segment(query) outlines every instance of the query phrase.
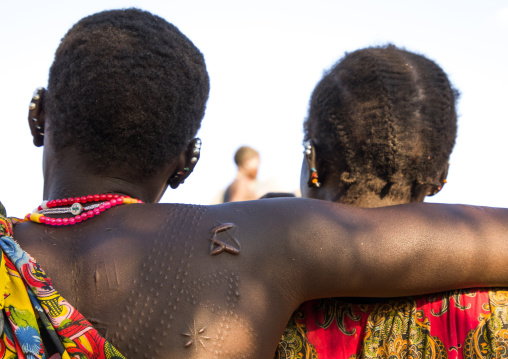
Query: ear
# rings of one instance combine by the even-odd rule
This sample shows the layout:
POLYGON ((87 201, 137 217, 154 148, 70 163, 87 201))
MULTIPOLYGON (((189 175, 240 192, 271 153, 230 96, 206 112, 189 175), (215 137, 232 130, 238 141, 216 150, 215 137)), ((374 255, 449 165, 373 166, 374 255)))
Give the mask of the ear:
POLYGON ((185 179, 192 173, 200 157, 201 146, 202 142, 199 138, 194 138, 189 144, 187 148, 179 157, 177 165, 173 173, 168 181, 169 186, 175 190, 179 185, 184 183, 185 179))
POLYGON ((43 105, 46 92, 44 88, 40 87, 34 92, 33 96, 29 105, 28 120, 29 125, 33 139, 33 142, 36 147, 40 147, 44 145, 44 137, 45 117, 45 113, 43 105))
POLYGON ((437 172, 435 176, 427 179, 426 184, 414 185, 412 191, 412 202, 423 202, 424 198, 428 196, 433 196, 440 192, 443 187, 447 182, 447 178, 449 167, 449 163, 446 163, 441 170, 437 172))
POLYGON ((446 164, 441 171, 437 174, 435 178, 431 179, 431 187, 428 191, 427 197, 428 196, 432 196, 440 192, 443 187, 446 182, 447 184, 447 178, 449 167, 449 163, 446 163, 446 164))

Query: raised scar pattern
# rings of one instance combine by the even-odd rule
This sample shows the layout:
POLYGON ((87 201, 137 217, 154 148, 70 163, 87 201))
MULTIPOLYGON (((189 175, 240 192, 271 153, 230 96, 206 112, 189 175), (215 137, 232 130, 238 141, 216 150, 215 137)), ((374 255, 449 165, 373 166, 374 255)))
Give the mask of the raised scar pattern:
MULTIPOLYGON (((56 237, 52 234, 56 231, 54 230, 48 230, 46 227, 44 230, 44 236, 53 240, 56 240, 56 237)), ((52 244, 55 245, 55 243, 52 244)), ((41 238, 42 240, 42 237, 41 238)))
POLYGON ((106 285, 108 290, 118 290, 119 286, 120 286, 119 281, 118 273, 116 267, 116 261, 113 259, 108 262, 100 261, 96 264, 95 277, 95 284, 98 289, 105 285, 106 285))
POLYGON ((240 254, 240 244, 238 240, 228 231, 233 228, 237 228, 235 224, 231 223, 224 223, 218 225, 214 227, 209 231, 213 233, 210 242, 209 255, 217 255, 221 253, 225 252, 236 255, 240 254), (237 247, 234 246, 218 239, 217 240, 217 235, 222 232, 226 232, 231 240, 235 243, 237 247))
MULTIPOLYGON (((191 239, 198 238, 196 224, 200 222, 206 207, 180 205, 175 205, 160 227, 153 241, 151 252, 147 253, 147 257, 143 263, 143 267, 138 276, 134 277, 132 282, 132 291, 129 296, 122 318, 118 326, 119 338, 115 339, 115 344, 129 354, 128 358, 158 358, 164 356, 158 353, 168 349, 166 338, 176 334, 179 346, 185 350, 184 344, 193 338, 182 336, 182 332, 190 333, 185 322, 180 330, 176 329, 173 313, 178 312, 180 304, 187 299, 185 290, 189 287, 188 273, 194 249, 191 239), (134 324, 138 322, 136 318, 141 318, 145 325, 139 325, 140 330, 136 334, 132 329, 134 324), (150 343, 143 354, 134 352, 150 343), (183 228, 192 228, 189 233, 182 236, 183 228), (182 246, 176 245, 177 241, 165 239, 179 237, 179 242, 182 246), (148 329, 147 324, 156 330, 155 332, 148 329), (155 308, 153 312, 149 307, 155 308)), ((198 348, 205 344, 207 352, 214 341, 201 338, 203 345, 196 340, 192 340, 198 348)), ((195 351, 191 348, 185 351, 191 354, 195 351)), ((202 323, 197 323, 199 329, 203 327, 202 323)), ((209 333, 210 329, 206 329, 205 335, 209 333)), ((192 326, 192 320, 186 323, 192 326)))
MULTIPOLYGON (((194 324, 192 328, 187 324, 188 328, 189 328, 189 332, 184 332, 180 334, 183 336, 188 338, 190 339, 186 341, 184 345, 185 348, 189 348, 193 344, 198 341, 206 350, 206 347, 203 341, 203 339, 209 340, 211 338, 209 337, 204 335, 206 328, 207 327, 203 327, 199 329, 196 329, 196 326, 194 321, 194 324)), ((197 344, 195 348, 197 352, 197 344)))

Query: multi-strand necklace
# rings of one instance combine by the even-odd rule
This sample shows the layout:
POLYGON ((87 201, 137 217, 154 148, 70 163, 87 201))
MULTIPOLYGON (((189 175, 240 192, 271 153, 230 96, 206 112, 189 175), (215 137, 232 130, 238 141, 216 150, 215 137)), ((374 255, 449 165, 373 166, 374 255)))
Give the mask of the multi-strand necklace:
POLYGON ((26 215, 24 220, 53 226, 72 225, 84 221, 100 214, 110 208, 118 205, 136 203, 143 203, 143 201, 123 195, 113 194, 92 195, 44 201, 33 212, 26 215), (66 218, 57 218, 48 216, 48 215, 70 214, 74 217, 66 218))

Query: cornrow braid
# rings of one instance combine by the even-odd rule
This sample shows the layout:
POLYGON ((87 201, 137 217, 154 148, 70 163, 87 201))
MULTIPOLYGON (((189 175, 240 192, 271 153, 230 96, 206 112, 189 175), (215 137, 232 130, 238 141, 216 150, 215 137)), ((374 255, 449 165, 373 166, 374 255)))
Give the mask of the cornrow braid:
MULTIPOLYGON (((384 178, 388 182, 392 182, 392 177, 396 171, 397 145, 398 140, 395 135, 394 124, 395 121, 393 107, 394 98, 389 91, 390 84, 400 73, 391 68, 390 58, 386 59, 382 57, 378 58, 371 56, 370 61, 372 69, 371 70, 374 77, 372 85, 372 90, 379 89, 379 94, 378 101, 370 106, 366 106, 361 109, 365 109, 374 106, 374 108, 370 108, 368 113, 364 111, 360 112, 360 117, 369 118, 368 122, 372 123, 371 132, 372 140, 370 145, 373 147, 372 156, 378 152, 384 151, 385 155, 381 158, 376 158, 377 156, 370 157, 369 161, 380 177, 384 178)), ((354 166, 358 169, 358 163, 354 166)))
POLYGON ((391 196, 407 196, 404 192, 413 185, 424 184, 446 165, 455 142, 456 132, 456 119, 455 104, 458 94, 452 87, 446 75, 438 65, 423 56, 388 45, 360 50, 348 54, 326 73, 313 92, 308 117, 304 124, 305 138, 313 140, 328 170, 340 172, 340 180, 343 185, 351 186, 349 197, 357 197, 368 190, 379 194, 387 190, 391 196))
MULTIPOLYGON (((415 84, 416 93, 413 98, 415 109, 413 113, 414 120, 410 123, 413 127, 412 138, 419 137, 421 145, 417 166, 407 167, 411 172, 411 178, 415 178, 419 184, 427 184, 427 177, 438 172, 447 161, 455 143, 456 131, 456 115, 455 104, 458 94, 452 87, 446 75, 436 64, 422 56, 409 53, 403 53, 408 61, 408 66, 414 71, 416 79, 415 84)), ((408 162, 413 158, 407 157, 408 162)), ((410 141, 411 137, 405 140, 410 141)))

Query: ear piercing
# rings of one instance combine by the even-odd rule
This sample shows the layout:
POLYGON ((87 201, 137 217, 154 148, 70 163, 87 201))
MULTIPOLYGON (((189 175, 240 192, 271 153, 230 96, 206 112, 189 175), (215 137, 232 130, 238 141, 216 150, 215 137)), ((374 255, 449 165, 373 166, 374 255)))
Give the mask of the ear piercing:
POLYGON ((317 171, 313 166, 311 169, 311 177, 312 177, 311 181, 314 186, 318 188, 320 187, 320 182, 318 180, 318 176, 317 171))
POLYGON ((197 162, 199 158, 202 141, 198 138, 196 138, 196 139, 192 153, 195 156, 193 156, 190 161, 192 165, 193 164, 197 163, 197 162))
POLYGON ((310 156, 312 152, 312 147, 310 141, 306 141, 304 144, 305 150, 304 152, 306 156, 310 156))
MULTIPOLYGON (((33 94, 32 99, 29 105, 29 110, 32 111, 36 110, 39 104, 39 100, 41 99, 41 92, 45 89, 42 87, 40 87, 35 90, 33 94)), ((38 132, 39 136, 44 136, 44 132, 42 132, 42 127, 36 123, 38 122, 38 121, 36 117, 31 117, 32 122, 34 123, 34 127, 38 132)))
POLYGON ((35 110, 37 107, 37 103, 40 99, 40 93, 44 88, 42 87, 40 87, 35 90, 32 98, 32 102, 29 105, 29 110, 35 110))
POLYGON ((308 186, 310 187, 314 187, 319 188, 321 184, 319 181, 317 171, 315 167, 315 156, 312 145, 310 140, 304 143, 304 148, 305 148, 304 152, 310 171, 310 176, 308 182, 308 186))

